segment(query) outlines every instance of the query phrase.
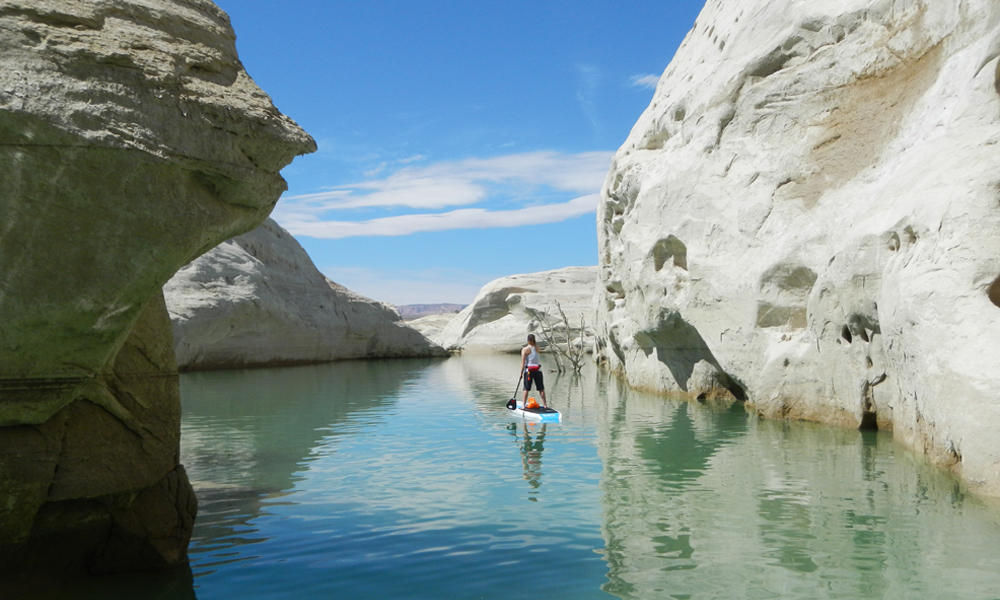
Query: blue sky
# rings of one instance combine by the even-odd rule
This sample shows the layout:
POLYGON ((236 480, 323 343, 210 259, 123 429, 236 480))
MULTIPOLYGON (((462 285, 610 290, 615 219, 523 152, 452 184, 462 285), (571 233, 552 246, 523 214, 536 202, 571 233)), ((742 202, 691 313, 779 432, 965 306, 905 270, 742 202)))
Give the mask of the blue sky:
POLYGON ((612 156, 652 97, 653 87, 703 6, 703 0, 618 1, 520 1, 488 2, 373 0, 358 2, 303 0, 216 0, 233 20, 240 57, 249 73, 283 111, 317 139, 318 153, 298 158, 282 172, 290 187, 272 216, 294 234, 326 276, 364 295, 395 304, 469 302, 486 282, 506 275, 597 263, 595 208, 598 194, 612 156))

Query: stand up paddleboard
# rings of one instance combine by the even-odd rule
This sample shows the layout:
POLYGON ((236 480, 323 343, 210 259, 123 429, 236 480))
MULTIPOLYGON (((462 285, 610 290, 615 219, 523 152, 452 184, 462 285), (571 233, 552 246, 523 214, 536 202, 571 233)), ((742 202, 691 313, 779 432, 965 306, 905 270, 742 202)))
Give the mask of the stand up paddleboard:
POLYGON ((540 422, 561 422, 561 413, 553 408, 540 407, 536 408, 523 408, 523 401, 518 400, 512 408, 510 401, 507 406, 508 410, 515 416, 528 420, 540 422))

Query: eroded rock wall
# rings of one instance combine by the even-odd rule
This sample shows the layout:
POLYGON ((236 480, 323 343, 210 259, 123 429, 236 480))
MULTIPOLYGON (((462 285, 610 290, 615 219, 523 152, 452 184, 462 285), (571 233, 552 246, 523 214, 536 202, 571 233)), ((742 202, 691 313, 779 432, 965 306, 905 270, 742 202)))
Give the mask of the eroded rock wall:
POLYGON ((613 161, 598 214, 600 265, 597 326, 599 358, 639 388, 747 398, 761 414, 894 430, 897 438, 954 470, 981 492, 1000 495, 1000 400, 1000 354, 994 342, 1000 332, 1000 198, 996 174, 1000 165, 1000 5, 986 0, 955 3, 918 0, 840 0, 823 3, 763 0, 710 0, 658 84, 655 96, 613 161))
POLYGON ((170 325, 162 295, 158 293, 142 312, 129 337, 111 361, 80 396, 40 426, 23 425, 0 429, 0 482, 6 503, 0 509, 0 554, 5 571, 16 573, 42 570, 71 576, 76 575, 163 569, 184 563, 197 503, 183 467, 178 464, 179 448, 180 396, 170 334, 170 325))
POLYGON ((542 272, 513 275, 495 280, 485 285, 472 303, 461 311, 440 331, 432 334, 432 338, 450 351, 517 352, 525 346, 527 333, 535 333, 540 344, 545 345, 540 324, 544 320, 559 343, 565 342, 565 331, 559 311, 560 307, 570 323, 572 343, 583 345, 589 350, 593 342, 593 288, 597 279, 597 268, 592 267, 568 267, 542 272))
POLYGON ((443 349, 404 323, 394 307, 356 294, 324 277, 295 238, 270 218, 257 229, 227 241, 185 266, 163 287, 173 323, 178 366, 187 370, 270 366, 324 362, 342 359, 433 356, 448 355, 443 349))
POLYGON ((238 59, 228 16, 207 0, 0 0, 0 375, 0 554, 2 571, 104 572, 158 568, 184 563, 194 508, 189 486, 177 456, 180 411, 170 329, 160 290, 177 269, 223 240, 254 228, 267 216, 285 185, 278 171, 295 156, 315 149, 312 139, 278 111, 244 71, 238 59))

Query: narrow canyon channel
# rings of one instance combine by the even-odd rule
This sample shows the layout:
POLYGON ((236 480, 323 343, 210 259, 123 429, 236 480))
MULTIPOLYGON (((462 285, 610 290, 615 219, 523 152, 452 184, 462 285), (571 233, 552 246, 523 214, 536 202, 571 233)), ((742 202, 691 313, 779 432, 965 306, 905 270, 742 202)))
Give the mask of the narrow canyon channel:
POLYGON ((760 419, 739 404, 727 407, 684 402, 634 391, 590 365, 581 376, 547 374, 551 402, 565 414, 561 424, 530 425, 510 419, 504 406, 517 380, 517 357, 468 355, 444 360, 353 361, 309 367, 184 374, 182 460, 198 493, 200 508, 191 548, 193 578, 146 595, 151 598, 540 598, 996 598, 1000 590, 1000 504, 966 494, 956 480, 892 441, 892 435, 760 419))

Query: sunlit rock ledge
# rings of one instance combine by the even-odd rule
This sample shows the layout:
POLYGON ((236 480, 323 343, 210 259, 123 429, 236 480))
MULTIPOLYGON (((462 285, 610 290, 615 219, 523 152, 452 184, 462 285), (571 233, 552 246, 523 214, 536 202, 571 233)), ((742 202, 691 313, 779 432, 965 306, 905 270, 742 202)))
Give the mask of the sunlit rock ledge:
POLYGON ((196 502, 178 456, 180 402, 169 323, 160 288, 181 266, 226 239, 254 228, 267 216, 286 185, 279 172, 294 156, 315 150, 313 139, 277 110, 241 67, 228 17, 208 0, 0 0, 0 265, 0 575, 0 585, 21 574, 41 570, 56 576, 164 569, 185 564, 196 502))
POLYGON ((320 273, 299 243, 274 221, 270 219, 253 231, 227 241, 186 265, 163 288, 173 327, 177 364, 183 370, 237 368, 317 363, 343 359, 368 358, 446 356, 447 352, 402 321, 399 312, 392 306, 363 297, 327 279, 320 273))
POLYGON ((987 0, 958 3, 923 0, 840 0, 820 3, 785 0, 709 0, 657 87, 654 98, 615 157, 604 186, 598 214, 600 271, 596 322, 598 358, 634 386, 697 395, 718 392, 741 395, 762 415, 893 430, 898 440, 951 469, 980 493, 1000 495, 1000 347, 1000 186, 1000 4, 987 0))
POLYGON ((456 318, 459 313, 450 313, 429 315, 406 321, 407 324, 420 332, 431 340, 440 339, 440 334, 448 324, 456 318))
POLYGON ((567 267, 543 272, 513 275, 494 280, 483 287, 474 301, 456 316, 439 332, 432 332, 431 337, 449 351, 492 352, 516 352, 525 346, 527 333, 535 333, 540 344, 544 344, 540 323, 544 321, 548 326, 557 328, 561 320, 558 310, 560 306, 571 324, 573 342, 591 348, 593 341, 593 292, 597 277, 597 267, 567 267))

